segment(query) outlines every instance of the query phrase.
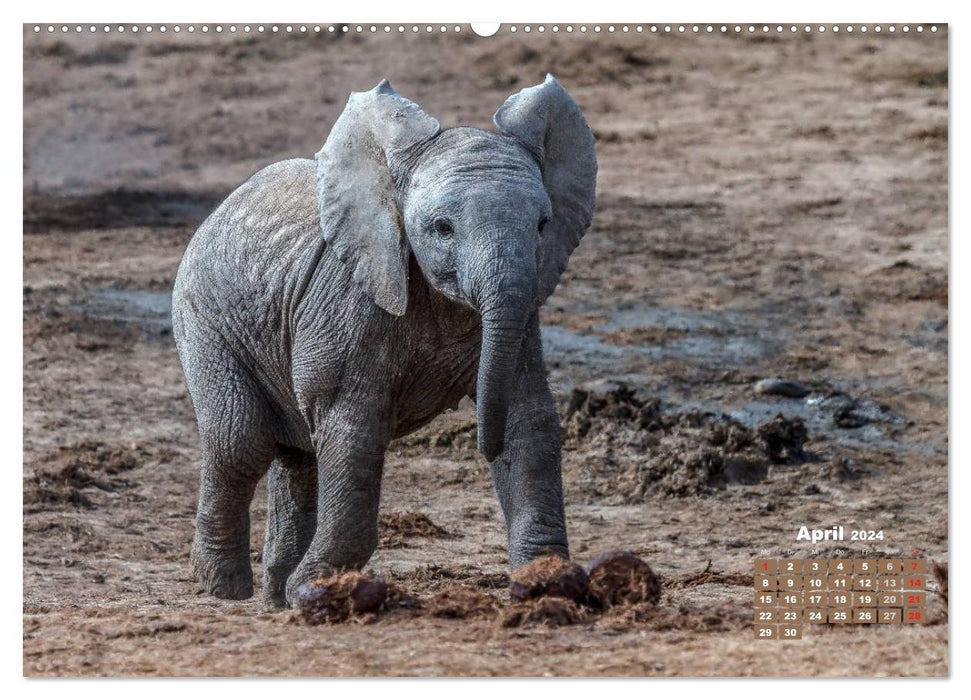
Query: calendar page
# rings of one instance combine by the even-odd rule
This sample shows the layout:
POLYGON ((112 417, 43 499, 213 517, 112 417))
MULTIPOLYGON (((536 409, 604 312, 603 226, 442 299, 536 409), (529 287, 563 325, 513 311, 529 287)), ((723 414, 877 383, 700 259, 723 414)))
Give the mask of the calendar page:
MULTIPOLYGON (((113 21, 81 4, 65 16, 31 16, 21 27, 23 125, 21 268, 11 247, 9 281, 22 278, 23 354, 22 673, 30 677, 340 676, 551 677, 940 677, 949 676, 949 145, 950 101, 949 24, 916 5, 891 21, 781 21, 727 5, 708 21, 666 21, 644 3, 612 14, 613 22, 445 22, 403 3, 390 17, 326 3, 294 17, 273 8, 248 16, 223 8, 198 21, 156 6, 152 22, 113 21)), ((775 19, 808 11, 778 5, 775 19)))

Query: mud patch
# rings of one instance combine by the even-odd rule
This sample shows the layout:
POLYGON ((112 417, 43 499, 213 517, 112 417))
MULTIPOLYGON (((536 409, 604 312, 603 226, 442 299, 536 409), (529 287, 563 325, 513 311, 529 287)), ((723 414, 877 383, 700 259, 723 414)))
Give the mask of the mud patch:
POLYGON ((495 597, 478 589, 468 586, 457 585, 447 587, 434 595, 423 607, 430 616, 451 619, 482 619, 494 617, 499 612, 499 604, 495 597))
POLYGON ((81 310, 50 307, 34 314, 35 300, 26 301, 29 297, 25 297, 24 332, 52 346, 62 346, 85 353, 99 353, 110 351, 121 354, 131 352, 132 347, 141 340, 151 338, 158 339, 158 333, 146 333, 145 328, 107 318, 94 317, 81 310))
POLYGON ((643 327, 620 328, 603 334, 603 341, 610 345, 624 346, 629 345, 641 345, 660 346, 684 338, 689 332, 683 329, 649 326, 643 327))
POLYGON ((544 316, 544 321, 555 325, 542 325, 544 349, 552 366, 557 367, 559 363, 586 366, 602 373, 608 371, 613 374, 642 371, 645 361, 679 361, 701 366, 724 367, 768 358, 781 352, 786 344, 766 310, 745 314, 733 311, 714 312, 654 306, 633 306, 624 310, 601 314, 587 313, 585 323, 558 324, 562 317, 554 311, 544 316), (598 318, 605 318, 604 322, 594 323, 598 318))
POLYGON ((379 538, 380 546, 388 549, 408 547, 408 540, 422 538, 451 538, 456 536, 433 522, 427 515, 417 512, 392 512, 379 514, 379 538))
POLYGON ((169 463, 177 457, 177 453, 166 448, 152 447, 135 444, 108 443, 97 441, 83 441, 55 449, 40 456, 33 465, 33 474, 25 479, 24 490, 24 504, 47 505, 57 504, 88 508, 94 508, 98 505, 92 497, 98 492, 114 492, 135 487, 139 483, 121 475, 148 464, 159 465, 169 463))
POLYGON ((839 390, 827 390, 809 395, 803 400, 755 400, 727 410, 728 415, 751 429, 756 429, 782 412, 789 418, 801 420, 810 435, 826 439, 846 448, 891 450, 914 454, 930 454, 947 450, 942 439, 924 442, 902 441, 898 439, 899 430, 907 427, 910 422, 886 404, 866 397, 855 397, 839 390))
POLYGON ((662 632, 680 631, 693 632, 714 632, 747 629, 752 626, 751 611, 746 611, 737 605, 722 603, 715 603, 704 608, 686 604, 681 604, 669 607, 645 604, 614 607, 598 621, 597 625, 617 632, 635 630, 662 632))
POLYGON ((863 303, 930 301, 946 309, 948 305, 948 269, 927 269, 914 264, 907 260, 898 260, 891 265, 877 270, 867 275, 860 290, 863 303))
POLYGON ((707 565, 703 571, 671 578, 664 581, 664 588, 672 590, 677 590, 695 587, 708 584, 717 584, 733 586, 752 586, 752 575, 733 572, 720 572, 712 570, 712 562, 709 560, 707 565))
POLYGON ((89 51, 79 52, 66 42, 60 41, 47 46, 35 47, 31 53, 40 57, 48 57, 61 59, 64 70, 73 66, 86 67, 94 66, 117 65, 126 63, 135 47, 133 43, 121 42, 114 42, 98 46, 89 51))
POLYGON ((221 197, 215 194, 178 191, 148 191, 120 189, 88 195, 62 196, 39 194, 24 194, 23 227, 26 234, 44 233, 54 230, 73 231, 99 229, 116 229, 140 226, 163 227, 181 226, 197 227, 220 201, 221 197))
POLYGON ((93 292, 78 304, 77 308, 84 311, 88 316, 120 323, 142 325, 164 331, 163 335, 167 335, 172 330, 172 299, 170 293, 136 289, 122 289, 114 287, 104 287, 93 292))
POLYGON ((616 382, 597 382, 573 389, 568 400, 565 413, 564 426, 567 438, 575 443, 579 443, 607 431, 609 427, 617 426, 637 430, 658 430, 663 428, 660 400, 652 399, 641 399, 633 388, 624 383, 616 382))
POLYGON ((565 449, 585 452, 583 480, 588 491, 596 495, 622 494, 628 501, 639 501, 650 495, 687 496, 710 494, 729 485, 758 483, 766 479, 772 464, 798 464, 809 459, 803 447, 809 435, 801 419, 778 415, 751 429, 726 414, 698 411, 680 411, 665 407, 656 399, 642 397, 630 386, 622 382, 599 382, 574 388, 568 400, 565 412, 565 449))
POLYGON ((779 414, 774 418, 759 425, 756 430, 761 446, 772 462, 780 464, 798 464, 808 459, 802 447, 808 438, 808 432, 802 420, 798 418, 788 418, 779 414))

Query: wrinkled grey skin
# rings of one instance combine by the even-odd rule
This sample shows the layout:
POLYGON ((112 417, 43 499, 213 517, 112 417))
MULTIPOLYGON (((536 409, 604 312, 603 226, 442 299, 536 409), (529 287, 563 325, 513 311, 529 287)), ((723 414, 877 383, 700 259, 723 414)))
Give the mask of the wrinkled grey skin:
POLYGON ((253 595, 248 510, 260 477, 268 473, 268 521, 263 562, 265 599, 270 606, 290 605, 301 582, 338 568, 361 568, 378 544, 378 507, 384 455, 390 441, 420 427, 467 395, 476 398, 480 450, 487 458, 506 522, 510 562, 516 567, 547 551, 568 554, 561 483, 559 422, 545 374, 537 309, 552 291, 592 216, 596 174, 594 140, 578 106, 551 75, 544 83, 514 95, 495 114, 499 134, 471 128, 441 129, 437 121, 394 91, 386 81, 368 93, 354 93, 316 160, 282 161, 259 172, 242 185, 204 222, 188 246, 172 293, 175 338, 198 422, 202 459, 196 531, 191 556, 195 574, 212 595, 238 600, 253 595))

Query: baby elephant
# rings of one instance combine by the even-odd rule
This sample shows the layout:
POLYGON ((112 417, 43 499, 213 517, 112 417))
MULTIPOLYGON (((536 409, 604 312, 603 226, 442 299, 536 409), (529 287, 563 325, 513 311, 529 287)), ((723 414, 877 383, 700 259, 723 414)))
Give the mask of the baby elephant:
POLYGON ((196 529, 191 555, 194 572, 211 594, 241 600, 253 594, 248 510, 259 479, 268 473, 268 520, 263 560, 265 601, 272 606, 292 605, 298 585, 324 572, 365 566, 378 542, 378 511, 384 455, 390 441, 414 431, 468 395, 476 400, 479 449, 488 461, 506 524, 510 563, 516 567, 550 551, 568 555, 560 471, 560 428, 544 367, 537 309, 552 292, 592 217, 597 169, 594 139, 576 102, 551 75, 543 83, 512 95, 493 116, 499 133, 472 128, 441 129, 439 122, 383 82, 367 93, 353 93, 315 160, 291 159, 264 168, 235 190, 201 226, 184 252, 173 292, 174 335, 199 427, 202 461, 196 529))

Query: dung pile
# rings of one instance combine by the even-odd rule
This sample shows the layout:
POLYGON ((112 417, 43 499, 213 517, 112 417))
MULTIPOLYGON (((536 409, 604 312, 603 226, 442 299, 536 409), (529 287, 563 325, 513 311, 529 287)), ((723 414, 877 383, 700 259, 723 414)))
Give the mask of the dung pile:
POLYGON ((608 551, 598 555, 588 564, 589 592, 588 597, 590 604, 605 610, 620 606, 638 606, 642 604, 654 605, 661 599, 661 582, 646 562, 627 551, 608 551))
MULTIPOLYGON (((628 551, 608 551, 594 557, 586 568, 555 555, 541 557, 515 570, 509 578, 509 603, 505 605, 497 595, 484 589, 494 589, 499 580, 465 577, 466 583, 457 583, 459 576, 435 577, 433 581, 446 581, 429 597, 421 600, 392 581, 390 585, 374 574, 346 571, 315 579, 299 587, 295 603, 299 618, 311 626, 359 621, 370 622, 391 613, 473 621, 491 621, 505 627, 559 626, 598 621, 608 614, 632 624, 652 620, 661 596, 661 583, 648 564, 628 551)), ((407 581, 428 580, 423 572, 416 577, 408 576, 407 581)))
POLYGON ((628 551, 608 551, 595 556, 585 569, 574 563, 554 555, 539 558, 513 572, 511 579, 510 596, 513 603, 505 612, 501 621, 503 627, 512 627, 542 625, 555 627, 593 620, 599 612, 617 608, 637 607, 643 617, 648 617, 662 594, 660 581, 645 561, 628 551))
MULTIPOLYGON (((564 424, 565 434, 568 440, 578 442, 595 439, 603 430, 604 426, 610 424, 626 432, 653 431, 663 428, 660 403, 657 399, 643 400, 638 397, 634 389, 623 383, 598 382, 573 389, 568 400, 564 424)), ((624 435, 628 440, 633 436, 624 435)))
POLYGON ((680 411, 664 407, 657 399, 643 398, 631 387, 621 382, 602 382, 575 388, 567 402, 564 419, 564 449, 584 452, 583 471, 580 475, 583 490, 595 497, 619 496, 630 503, 651 495, 678 496, 708 495, 731 484, 753 484, 765 480, 772 464, 799 464, 807 459, 803 448, 808 436, 803 420, 779 415, 751 430, 728 415, 694 410, 680 411))
POLYGON ((295 605, 306 623, 312 625, 341 622, 353 617, 358 617, 377 612, 385 604, 388 594, 388 586, 380 576, 354 571, 348 571, 317 579, 301 585, 298 590, 295 605))
POLYGON ((513 601, 523 601, 546 597, 564 598, 577 603, 586 602, 589 591, 589 582, 587 572, 580 565, 555 555, 550 555, 536 559, 514 571, 511 577, 510 596, 513 601))
POLYGON ((589 582, 587 572, 579 565, 556 555, 549 555, 535 560, 515 570, 511 575, 510 598, 513 604, 505 610, 501 622, 502 627, 526 627, 540 625, 554 627, 575 624, 586 619, 586 612, 581 606, 586 603, 589 595, 589 582))

